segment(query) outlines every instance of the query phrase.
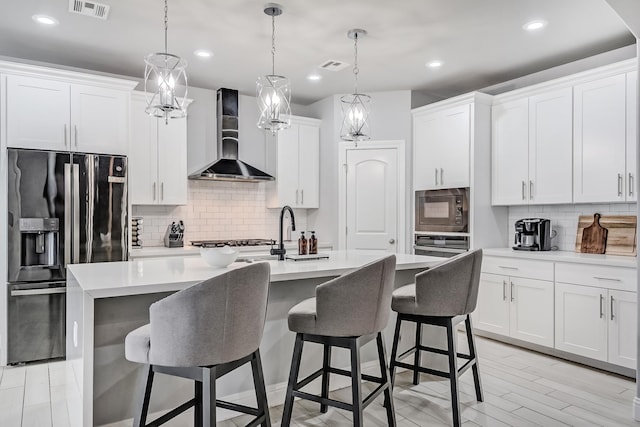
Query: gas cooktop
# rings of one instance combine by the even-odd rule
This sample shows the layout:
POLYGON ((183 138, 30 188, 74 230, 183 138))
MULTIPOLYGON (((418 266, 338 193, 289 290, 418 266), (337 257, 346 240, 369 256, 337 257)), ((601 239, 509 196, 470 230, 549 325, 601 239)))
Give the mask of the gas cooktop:
POLYGON ((205 240, 191 241, 191 245, 198 247, 212 247, 235 246, 272 246, 276 244, 275 240, 269 239, 231 239, 229 240, 205 240))

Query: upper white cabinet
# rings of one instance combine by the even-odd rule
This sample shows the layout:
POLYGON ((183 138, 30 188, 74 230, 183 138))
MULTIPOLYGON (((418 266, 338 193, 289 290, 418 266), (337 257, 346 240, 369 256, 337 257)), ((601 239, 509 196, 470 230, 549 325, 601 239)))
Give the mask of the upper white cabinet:
POLYGON ((574 158, 574 202, 613 202, 625 200, 626 164, 626 74, 619 74, 574 86, 574 133, 575 137, 574 158))
POLYGON ((187 204, 187 119, 174 119, 165 124, 164 120, 149 116, 145 111, 146 103, 143 94, 136 93, 132 98, 131 123, 131 140, 129 161, 131 204, 136 205, 182 205, 187 204))
POLYGON ((520 99, 502 101, 498 96, 492 110, 492 204, 497 205, 514 205, 568 203, 572 202, 572 90, 570 86, 534 94, 520 99))
POLYGON ((625 192, 627 201, 637 201, 637 173, 636 154, 638 115, 638 98, 637 94, 638 76, 637 70, 627 73, 626 77, 627 107, 626 111, 627 115, 626 128, 627 133, 626 142, 626 185, 625 192))
POLYGON ((277 179, 273 182, 267 182, 267 207, 276 208, 288 205, 294 208, 319 208, 319 160, 320 120, 301 117, 292 116, 290 128, 279 131, 275 136, 270 133, 266 134, 267 141, 266 170, 277 179))
POLYGON ((444 108, 427 106, 415 111, 413 115, 414 173, 414 189, 419 190, 445 188, 469 187, 470 179, 469 165, 470 159, 471 124, 471 100, 466 100, 460 105, 452 105, 444 108))
MULTIPOLYGON (((4 76, 6 88, 5 93, 5 109, 8 147, 63 151, 67 150, 91 153, 117 154, 126 155, 128 151, 128 135, 130 90, 136 83, 119 81, 115 89, 104 82, 96 83, 102 79, 111 83, 117 80, 92 76, 83 84, 85 75, 78 75, 74 73, 51 70, 53 75, 44 74, 40 76, 13 74, 9 71, 4 76)), ((46 73, 47 69, 36 67, 39 72, 46 73)), ((16 66, 21 70, 29 66, 16 66)), ((3 67, 4 63, 0 63, 0 73, 3 67)))

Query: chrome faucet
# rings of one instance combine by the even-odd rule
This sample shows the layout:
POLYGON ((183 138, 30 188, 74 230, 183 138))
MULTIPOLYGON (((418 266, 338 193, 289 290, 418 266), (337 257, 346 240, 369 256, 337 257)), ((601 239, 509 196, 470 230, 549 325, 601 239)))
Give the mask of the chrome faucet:
POLYGON ((273 255, 279 255, 279 260, 285 260, 284 256, 286 252, 283 241, 283 224, 285 211, 288 210, 290 214, 291 224, 291 229, 295 232, 295 219, 293 211, 291 207, 286 204, 282 209, 280 213, 279 226, 279 244, 278 249, 271 249, 270 254, 273 255))

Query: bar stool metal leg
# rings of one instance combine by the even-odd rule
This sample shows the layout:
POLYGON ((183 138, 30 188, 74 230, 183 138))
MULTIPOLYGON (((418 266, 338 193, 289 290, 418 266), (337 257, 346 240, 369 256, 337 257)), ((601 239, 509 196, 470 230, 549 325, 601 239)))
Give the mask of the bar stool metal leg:
POLYGON ((476 350, 475 339, 472 328, 472 325, 470 315, 467 315, 467 317, 465 320, 465 325, 470 358, 474 361, 473 363, 472 370, 477 400, 480 402, 484 402, 482 386, 480 378, 479 367, 476 350))
POLYGON ((154 374, 152 365, 149 364, 144 367, 146 373, 145 377, 141 380, 139 388, 142 401, 140 405, 136 405, 136 410, 134 416, 134 427, 142 427, 146 425, 147 416, 154 374))
MULTIPOLYGON (((328 344, 324 344, 323 361, 322 387, 322 392, 321 394, 324 399, 328 398, 329 392, 329 387, 330 371, 329 373, 331 358, 331 346, 328 344)), ((326 413, 328 409, 328 405, 324 404, 321 404, 321 412, 326 413)))
POLYGON ((447 332, 448 349, 449 371, 452 404, 453 422, 454 427, 459 427, 461 424, 460 405, 458 393, 458 378, 457 359, 456 330, 451 319, 448 319, 446 326, 447 332))
POLYGON ((296 385, 300 367, 303 347, 302 333, 297 333, 294 348, 291 368, 285 400, 283 412, 282 423, 281 422, 282 427, 288 427, 291 421, 293 405, 293 392, 296 385))
POLYGON ((400 313, 397 316, 396 325, 395 329, 390 362, 390 382, 392 387, 394 384, 396 363, 397 359, 397 354, 400 337, 401 324, 402 322, 400 313))
POLYGON ((202 382, 198 381, 194 381, 195 396, 194 397, 195 401, 194 408, 194 426, 199 427, 203 427, 203 421, 202 414, 203 416, 202 407, 202 382))
POLYGON ((210 368, 202 368, 202 389, 203 387, 202 399, 203 425, 206 427, 210 427, 215 426, 216 422, 216 370, 215 366, 210 368))
POLYGON ((266 390, 259 349, 253 353, 251 364, 256 395, 259 417, 264 416, 264 420, 260 423, 262 427, 267 427, 271 426, 270 419, 269 409, 266 404, 267 400, 266 390))
POLYGON ((413 384, 418 386, 419 380, 419 375, 420 357, 421 353, 420 352, 420 348, 422 340, 422 323, 416 321, 416 337, 415 346, 416 348, 414 357, 414 361, 413 384))
POLYGON ((386 410, 389 427, 396 427, 396 421, 394 403, 393 404, 392 386, 388 372, 387 363, 386 348, 383 335, 380 331, 377 335, 377 343, 382 382, 387 386, 384 392, 385 401, 384 405, 386 410))
POLYGON ((351 369, 352 389, 353 423, 354 427, 363 427, 363 404, 362 400, 361 377, 360 350, 359 339, 355 338, 350 341, 351 369))

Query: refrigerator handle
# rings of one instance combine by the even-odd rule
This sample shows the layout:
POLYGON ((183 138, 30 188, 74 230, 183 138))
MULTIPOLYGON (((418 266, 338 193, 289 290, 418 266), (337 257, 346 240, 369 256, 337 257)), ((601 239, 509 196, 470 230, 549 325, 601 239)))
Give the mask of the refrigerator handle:
POLYGON ((73 238, 73 263, 80 263, 80 207, 79 172, 79 164, 73 164, 73 190, 72 188, 73 196, 73 230, 72 234, 73 238))
POLYGON ((71 183, 71 164, 66 163, 64 166, 64 228, 64 265, 71 264, 71 252, 72 230, 72 212, 71 208, 72 204, 71 183))

